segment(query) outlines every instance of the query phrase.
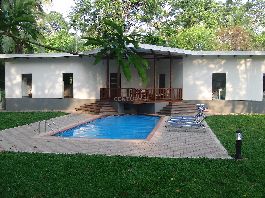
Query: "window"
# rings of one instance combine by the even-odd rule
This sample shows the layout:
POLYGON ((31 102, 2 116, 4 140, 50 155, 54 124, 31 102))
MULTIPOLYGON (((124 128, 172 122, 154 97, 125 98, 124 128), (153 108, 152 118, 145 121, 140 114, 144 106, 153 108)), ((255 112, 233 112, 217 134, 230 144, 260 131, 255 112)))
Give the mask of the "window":
POLYGON ((64 98, 73 98, 73 73, 63 73, 63 80, 64 90, 63 88, 64 92, 64 98))
POLYGON ((226 92, 226 73, 213 73, 212 76, 212 99, 214 99, 225 100, 226 92))
POLYGON ((27 97, 32 98, 32 74, 22 74, 22 97, 27 97))

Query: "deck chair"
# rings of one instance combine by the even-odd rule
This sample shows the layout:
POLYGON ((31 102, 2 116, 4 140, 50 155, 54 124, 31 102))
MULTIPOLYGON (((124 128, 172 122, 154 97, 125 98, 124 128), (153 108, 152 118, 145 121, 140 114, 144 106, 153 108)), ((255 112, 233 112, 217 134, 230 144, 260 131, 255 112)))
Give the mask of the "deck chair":
POLYGON ((198 104, 196 105, 198 112, 196 115, 192 116, 172 116, 169 120, 175 121, 182 120, 189 120, 193 121, 191 120, 195 121, 197 118, 205 116, 206 115, 202 112, 204 112, 206 108, 204 104, 198 104))
POLYGON ((194 121, 186 120, 182 120, 174 121, 172 120, 166 121, 170 124, 165 127, 180 127, 178 128, 187 127, 205 127, 205 124, 204 126, 203 122, 205 118, 204 116, 200 118, 199 118, 194 121))

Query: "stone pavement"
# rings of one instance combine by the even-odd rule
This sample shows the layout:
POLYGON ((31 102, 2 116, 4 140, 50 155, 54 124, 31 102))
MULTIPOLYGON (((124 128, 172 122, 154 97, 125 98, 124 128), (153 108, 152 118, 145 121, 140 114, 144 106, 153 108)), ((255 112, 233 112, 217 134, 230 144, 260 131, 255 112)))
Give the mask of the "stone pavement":
MULTIPOLYGON (((175 128, 170 130, 165 127, 168 117, 163 117, 156 131, 150 140, 120 140, 67 138, 57 137, 48 135, 45 132, 44 120, 40 124, 40 133, 39 130, 39 123, 37 122, 32 124, 0 131, 0 151, 29 152, 54 153, 76 153, 93 154, 116 155, 141 156, 158 157, 187 158, 185 157, 194 158, 202 157, 209 158, 214 158, 231 159, 226 150, 219 141, 208 126, 204 129, 177 129, 175 128)), ((96 118, 97 117, 92 115, 72 114, 52 119, 46 122, 51 126, 47 126, 45 131, 58 130, 65 128, 96 118)))

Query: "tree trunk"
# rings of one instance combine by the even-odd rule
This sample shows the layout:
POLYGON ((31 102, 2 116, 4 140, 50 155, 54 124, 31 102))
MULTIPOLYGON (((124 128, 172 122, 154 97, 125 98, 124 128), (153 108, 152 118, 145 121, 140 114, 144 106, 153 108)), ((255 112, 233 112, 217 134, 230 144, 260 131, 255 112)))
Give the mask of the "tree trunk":
POLYGON ((24 43, 18 42, 17 42, 15 46, 15 53, 18 54, 22 54, 23 52, 23 47, 24 49, 23 44, 24 43))

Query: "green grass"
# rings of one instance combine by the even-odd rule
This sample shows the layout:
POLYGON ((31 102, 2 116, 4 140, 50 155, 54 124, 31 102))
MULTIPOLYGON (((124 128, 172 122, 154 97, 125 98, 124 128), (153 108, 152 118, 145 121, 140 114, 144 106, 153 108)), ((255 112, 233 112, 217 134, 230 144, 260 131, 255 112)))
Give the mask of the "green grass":
POLYGON ((67 113, 59 112, 0 112, 0 130, 11 128, 23 125, 28 124, 39 121, 44 120, 45 120, 60 116, 64 115, 67 113))
POLYGON ((224 146, 229 152, 232 156, 234 154, 235 150, 236 129, 240 129, 243 134, 243 153, 245 158, 253 160, 265 160, 265 115, 228 115, 226 116, 212 116, 207 118, 207 122, 224 146))
POLYGON ((173 159, 134 157, 118 157, 75 155, 39 154, 17 153, 7 153, 5 152, 0 154, 0 193, 1 197, 234 197, 264 197, 265 193, 265 157, 264 153, 265 143, 264 137, 265 125, 265 116, 256 116, 214 116, 207 118, 207 122, 213 129, 222 142, 228 149, 231 155, 234 153, 235 136, 235 130, 240 126, 244 134, 243 153, 244 160, 237 161, 231 160, 189 159, 173 159))

